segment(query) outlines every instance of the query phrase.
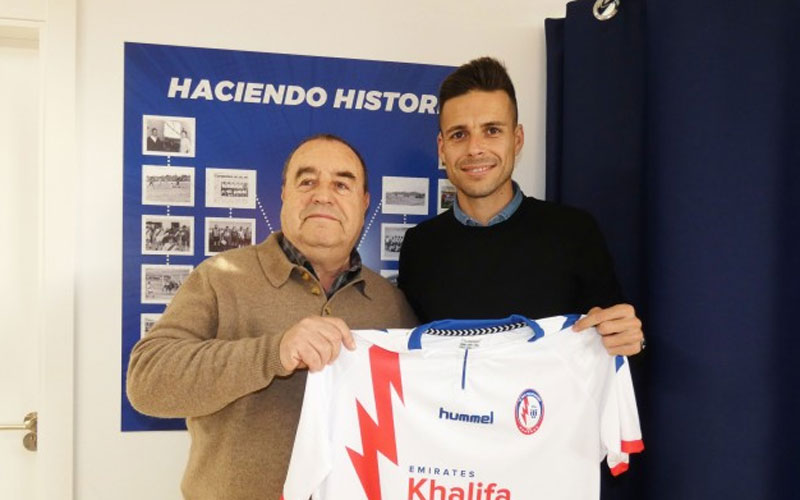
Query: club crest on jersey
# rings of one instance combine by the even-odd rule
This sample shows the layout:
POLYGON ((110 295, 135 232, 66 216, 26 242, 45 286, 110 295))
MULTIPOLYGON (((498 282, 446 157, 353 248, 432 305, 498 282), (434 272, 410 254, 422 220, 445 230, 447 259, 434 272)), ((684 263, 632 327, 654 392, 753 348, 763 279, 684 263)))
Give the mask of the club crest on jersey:
POLYGON ((515 418, 517 426, 520 432, 527 435, 533 434, 538 430, 542 423, 544 415, 544 405, 541 397, 534 389, 526 389, 521 393, 517 399, 515 407, 515 418))

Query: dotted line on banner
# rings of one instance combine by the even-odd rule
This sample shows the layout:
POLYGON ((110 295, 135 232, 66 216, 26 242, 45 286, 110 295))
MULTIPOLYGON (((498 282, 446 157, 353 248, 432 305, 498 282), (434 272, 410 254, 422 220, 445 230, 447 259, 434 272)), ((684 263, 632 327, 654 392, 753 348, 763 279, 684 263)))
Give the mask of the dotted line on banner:
POLYGON ((260 201, 259 197, 256 197, 257 206, 261 213, 268 227, 270 234, 274 232, 269 219, 265 211, 261 202, 260 201))
MULTIPOLYGON (((171 211, 171 206, 167 205, 166 208, 166 215, 169 216, 171 215, 170 209, 171 211)), ((170 256, 168 253, 166 256, 166 265, 169 266, 170 264, 170 256)), ((169 157, 167 157, 168 159, 168 163, 169 161, 169 157)))
POLYGON ((233 218, 233 208, 231 207, 229 207, 229 216, 227 217, 232 218, 233 218))
POLYGON ((403 224, 406 224, 407 222, 407 214, 403 214, 403 224))
POLYGON ((362 244, 370 230, 372 225, 381 209, 382 201, 379 202, 370 219, 365 229, 363 230, 362 235, 357 247, 357 250, 360 250, 362 244))
MULTIPOLYGON (((168 155, 166 158, 167 164, 166 166, 169 167, 171 166, 171 156, 168 155)), ((166 207, 166 215, 169 216, 171 215, 171 211, 170 213, 171 208, 168 204, 166 207)), ((169 266, 170 264, 170 256, 168 253, 166 256, 166 265, 169 266)))

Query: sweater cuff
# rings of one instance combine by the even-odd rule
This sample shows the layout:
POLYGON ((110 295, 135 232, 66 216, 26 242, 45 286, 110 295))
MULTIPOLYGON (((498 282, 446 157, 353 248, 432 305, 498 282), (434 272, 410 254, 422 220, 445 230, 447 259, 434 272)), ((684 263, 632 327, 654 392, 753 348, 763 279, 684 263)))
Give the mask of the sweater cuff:
POLYGON ((280 343, 283 337, 283 333, 280 334, 268 336, 267 339, 266 353, 264 359, 264 366, 265 374, 270 381, 274 376, 284 377, 291 375, 292 371, 284 369, 280 359, 280 343))

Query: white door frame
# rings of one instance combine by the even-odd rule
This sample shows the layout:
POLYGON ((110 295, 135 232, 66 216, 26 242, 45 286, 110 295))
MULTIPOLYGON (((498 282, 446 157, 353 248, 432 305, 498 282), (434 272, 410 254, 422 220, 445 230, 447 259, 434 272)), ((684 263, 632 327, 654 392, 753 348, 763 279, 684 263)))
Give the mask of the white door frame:
POLYGON ((38 429, 40 454, 37 469, 37 499, 72 499, 74 488, 74 411, 75 271, 76 235, 78 228, 77 194, 78 176, 76 142, 76 37, 77 22, 76 0, 47 0, 44 22, 40 24, 41 98, 41 141, 40 172, 42 200, 40 229, 41 233, 41 308, 42 312, 40 336, 41 400, 38 429))

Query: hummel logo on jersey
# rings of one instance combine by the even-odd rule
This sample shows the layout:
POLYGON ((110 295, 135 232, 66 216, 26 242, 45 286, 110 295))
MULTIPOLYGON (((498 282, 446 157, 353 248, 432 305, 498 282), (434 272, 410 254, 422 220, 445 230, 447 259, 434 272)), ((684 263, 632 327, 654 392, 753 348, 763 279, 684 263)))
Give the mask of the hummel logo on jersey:
POLYGON ((479 415, 481 414, 468 414, 453 412, 446 410, 442 407, 439 408, 439 419, 460 421, 464 422, 482 424, 494 424, 494 415, 492 410, 489 414, 479 415))

